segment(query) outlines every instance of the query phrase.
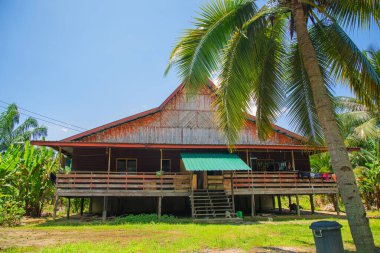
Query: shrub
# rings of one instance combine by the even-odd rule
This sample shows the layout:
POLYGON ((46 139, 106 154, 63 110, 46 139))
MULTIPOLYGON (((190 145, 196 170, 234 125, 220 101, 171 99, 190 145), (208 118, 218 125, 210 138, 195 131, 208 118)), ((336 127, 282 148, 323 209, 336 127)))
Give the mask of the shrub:
POLYGON ((7 198, 7 196, 1 196, 0 205, 0 225, 3 226, 12 226, 19 225, 21 219, 25 212, 22 204, 14 200, 7 198))

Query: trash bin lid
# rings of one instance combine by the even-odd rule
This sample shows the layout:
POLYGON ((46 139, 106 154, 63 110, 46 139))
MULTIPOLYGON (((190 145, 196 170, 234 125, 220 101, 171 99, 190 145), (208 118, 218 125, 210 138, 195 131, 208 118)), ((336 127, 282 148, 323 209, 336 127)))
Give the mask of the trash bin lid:
POLYGON ((317 221, 312 223, 309 228, 313 230, 332 230, 339 229, 343 226, 342 225, 335 221, 317 221))

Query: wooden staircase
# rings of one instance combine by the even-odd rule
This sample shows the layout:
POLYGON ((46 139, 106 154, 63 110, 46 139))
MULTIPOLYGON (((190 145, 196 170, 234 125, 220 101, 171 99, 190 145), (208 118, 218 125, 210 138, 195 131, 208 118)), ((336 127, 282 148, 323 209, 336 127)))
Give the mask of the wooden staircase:
POLYGON ((239 218, 237 218, 233 205, 231 197, 226 194, 225 190, 217 190, 203 189, 201 190, 193 190, 191 193, 190 198, 192 210, 192 215, 195 220, 206 219, 217 219, 222 221, 227 220, 242 220, 239 218))

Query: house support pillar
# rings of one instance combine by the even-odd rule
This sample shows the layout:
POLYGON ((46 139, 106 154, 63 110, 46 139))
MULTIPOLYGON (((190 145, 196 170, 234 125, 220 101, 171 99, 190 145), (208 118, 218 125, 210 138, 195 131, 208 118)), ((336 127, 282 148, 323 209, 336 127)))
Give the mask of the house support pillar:
MULTIPOLYGON (((193 176, 193 171, 191 171, 190 174, 190 196, 191 206, 191 210, 192 218, 194 218, 195 211, 194 210, 195 206, 194 208, 194 193, 193 180, 194 182, 193 178, 194 174, 193 176)), ((195 181, 196 183, 196 180, 195 181)))
POLYGON ((297 211, 297 215, 300 216, 300 210, 299 201, 299 197, 297 193, 296 197, 296 201, 297 209, 296 207, 297 211))
POLYGON ((291 203, 292 205, 291 200, 291 195, 288 195, 289 209, 290 207, 291 203))
POLYGON ((71 218, 70 217, 70 213, 71 203, 71 199, 72 198, 68 197, 67 210, 67 219, 71 218))
POLYGON ((278 205, 279 211, 281 214, 282 210, 281 195, 277 195, 278 205))
POLYGON ((312 193, 311 195, 309 195, 310 200, 311 212, 313 215, 315 211, 314 201, 312 193))
POLYGON ((162 196, 159 196, 158 199, 157 214, 158 218, 161 218, 162 210, 162 196))
POLYGON ((297 170, 296 169, 295 166, 295 162, 294 151, 293 150, 291 151, 292 163, 293 171, 297 170))
POLYGON ((108 197, 104 197, 103 207, 102 218, 103 221, 106 221, 107 215, 107 209, 108 201, 108 197))
POLYGON ((109 173, 111 169, 111 148, 108 148, 107 152, 108 150, 108 169, 107 167, 109 173))
POLYGON ((82 217, 83 216, 84 202, 84 198, 81 198, 80 209, 80 216, 82 217))
POLYGON ((233 177, 233 172, 231 172, 231 180, 230 178, 231 182, 230 180, 231 188, 231 196, 233 210, 235 213, 235 205, 234 196, 234 192, 233 177))
POLYGON ((57 219, 56 218, 57 209, 59 200, 59 198, 57 194, 55 197, 54 203, 53 216, 53 220, 57 219))
POLYGON ((92 196, 89 200, 89 214, 91 214, 92 216, 93 208, 93 199, 92 196))
POLYGON ((253 193, 251 196, 251 217, 253 218, 255 215, 255 196, 253 193))

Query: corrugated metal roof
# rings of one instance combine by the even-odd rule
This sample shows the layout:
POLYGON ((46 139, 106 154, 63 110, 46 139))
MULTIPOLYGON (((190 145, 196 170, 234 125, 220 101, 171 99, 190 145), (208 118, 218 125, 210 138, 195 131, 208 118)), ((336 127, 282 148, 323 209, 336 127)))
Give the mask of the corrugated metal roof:
POLYGON ((245 170, 250 170, 250 168, 245 162, 241 160, 239 156, 235 154, 223 153, 181 153, 181 156, 184 163, 185 169, 188 171, 222 171, 245 170))

